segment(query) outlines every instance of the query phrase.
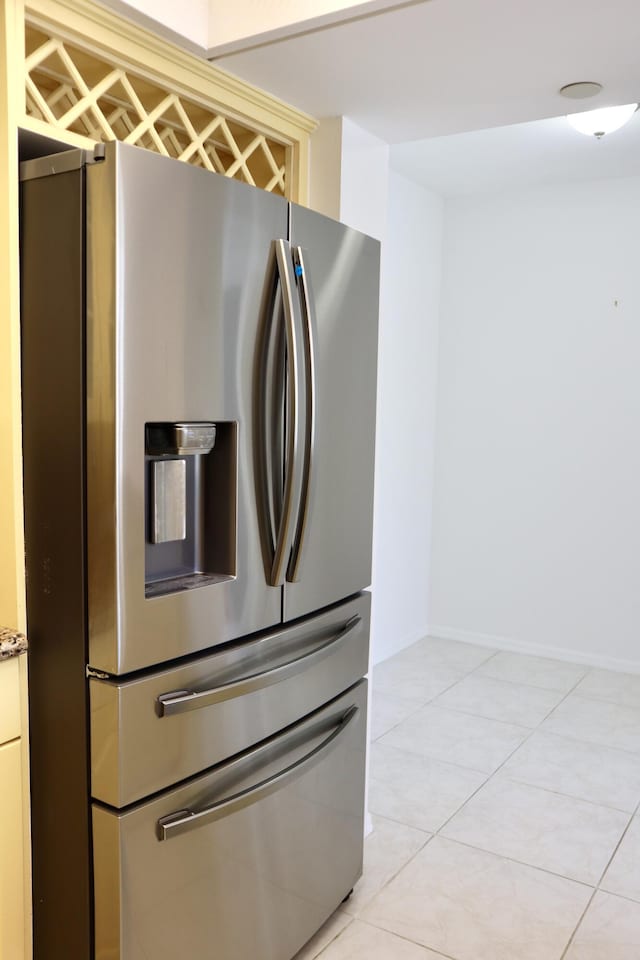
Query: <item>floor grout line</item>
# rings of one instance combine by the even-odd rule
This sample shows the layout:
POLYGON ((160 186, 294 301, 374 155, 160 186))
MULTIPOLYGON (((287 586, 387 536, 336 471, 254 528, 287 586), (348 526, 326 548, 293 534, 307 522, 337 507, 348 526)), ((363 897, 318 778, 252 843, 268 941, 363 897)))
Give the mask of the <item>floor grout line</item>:
POLYGON ((630 814, 628 822, 605 867, 597 884, 597 888, 600 889, 603 880, 610 866, 626 836, 632 824, 640 809, 640 801, 636 806, 634 811, 630 814))
MULTIPOLYGON (((572 933, 568 943, 559 960, 564 960, 586 915, 592 904, 598 892, 608 893, 611 896, 618 896, 602 889, 601 885, 608 870, 612 863, 640 808, 640 801, 636 806, 634 812, 630 815, 629 820, 605 867, 600 876, 593 893, 572 933)), ((622 897, 630 902, 637 903, 631 898, 622 897)))
POLYGON ((557 796, 609 810, 629 816, 634 816, 633 812, 611 804, 588 799, 572 794, 563 792, 559 790, 533 783, 527 780, 522 780, 517 777, 505 774, 505 778, 511 782, 523 786, 553 794, 557 796))
POLYGON ((418 753, 403 747, 390 743, 381 743, 381 737, 376 740, 370 740, 371 744, 376 743, 383 747, 392 749, 409 757, 416 759, 422 759, 432 763, 454 768, 461 771, 482 775, 486 778, 492 777, 492 771, 483 770, 477 767, 466 766, 451 760, 444 760, 440 758, 422 753, 418 753))
MULTIPOLYGON (((347 924, 332 937, 327 943, 322 946, 318 952, 309 957, 309 960, 316 960, 331 946, 336 942, 343 932, 344 933, 355 921, 355 917, 348 915, 350 918, 347 924)), ((340 910, 340 906, 331 916, 333 917, 340 910)), ((292 960, 297 960, 297 954, 292 960)), ((302 947, 300 952, 306 948, 302 947)))
POLYGON ((590 897, 565 947, 560 956, 559 960, 565 960, 566 957, 574 941, 576 934, 582 923, 598 891, 596 887, 590 897))
MULTIPOLYGON (((349 914, 355 919, 360 919, 360 912, 369 906, 372 902, 398 875, 402 870, 412 862, 415 858, 429 843, 433 838, 434 834, 406 824, 401 824, 397 821, 390 820, 390 822, 425 834, 426 839, 416 851, 405 861, 398 867, 392 875, 388 877, 380 888, 374 892, 368 900, 362 904, 357 913, 349 914)), ((372 815, 384 820, 391 819, 377 814, 372 815)), ((349 913, 347 909, 343 908, 345 913, 349 913)))
POLYGON ((440 950, 436 950, 423 944, 411 939, 403 934, 390 930, 386 927, 378 926, 374 923, 368 920, 358 920, 358 922, 373 928, 390 934, 396 938, 412 945, 436 954, 438 958, 443 958, 443 960, 460 960, 451 954, 444 953, 440 950))
POLYGON ((526 867, 531 870, 539 871, 545 874, 589 889, 597 893, 598 888, 596 884, 585 880, 582 880, 562 874, 547 868, 524 861, 508 855, 489 850, 485 848, 476 846, 475 844, 452 837, 445 836, 438 833, 433 836, 450 843, 453 843, 504 861, 526 867))
MULTIPOLYGON (((534 730, 538 728, 539 724, 532 726, 521 721, 513 720, 506 720, 488 716, 485 714, 466 709, 448 704, 437 704, 437 697, 436 701, 432 701, 430 705, 435 706, 439 709, 447 710, 452 712, 485 720, 510 726, 528 730, 534 730)), ((549 714, 545 714, 545 720, 549 714)))
MULTIPOLYGON (((375 741, 376 743, 402 723, 409 719, 426 706, 433 705, 435 700, 446 693, 472 673, 462 675, 451 683, 451 684, 430 698, 421 703, 418 707, 405 717, 382 734, 378 736, 375 741)), ((385 694, 389 696, 396 696, 398 700, 402 698, 388 691, 378 690, 378 693, 385 694)), ((373 685, 373 677, 372 679, 372 701, 374 700, 376 691, 373 685)))
MULTIPOLYGON (((628 750, 619 746, 614 746, 598 741, 583 739, 577 736, 572 736, 566 733, 558 733, 554 731, 544 729, 540 731, 544 734, 559 737, 572 743, 577 743, 600 748, 618 751, 628 756, 638 758, 640 757, 640 749, 636 750, 628 750)), ((598 702, 602 703, 604 701, 589 701, 592 702, 598 702)))
POLYGON ((623 900, 630 904, 632 904, 636 906, 640 906, 640 900, 634 898, 628 895, 621 894, 619 893, 615 893, 600 886, 596 889, 596 893, 601 893, 612 898, 617 899, 623 900))

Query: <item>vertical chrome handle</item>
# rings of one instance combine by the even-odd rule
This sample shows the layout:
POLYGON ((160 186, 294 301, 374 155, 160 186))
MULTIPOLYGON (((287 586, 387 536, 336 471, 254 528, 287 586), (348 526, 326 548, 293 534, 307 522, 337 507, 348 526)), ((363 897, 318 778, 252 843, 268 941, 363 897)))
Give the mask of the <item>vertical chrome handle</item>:
POLYGON ((292 544, 292 550, 287 571, 287 580, 294 583, 298 580, 309 516, 312 490, 313 466, 315 451, 316 405, 315 338, 316 317, 314 300, 309 275, 305 265, 303 248, 298 246, 295 252, 296 272, 302 297, 304 319, 303 336, 305 364, 305 407, 306 411, 302 473, 302 485, 299 512, 292 544))
POLYGON ((270 585, 281 586, 284 582, 284 564, 291 547, 291 530, 296 482, 296 469, 298 462, 298 435, 299 375, 296 315, 293 291, 295 280, 293 276, 293 265, 290 245, 286 240, 278 239, 274 243, 279 280, 281 285, 285 324, 287 363, 287 412, 284 489, 280 522, 275 545, 273 562, 271 570, 270 585))

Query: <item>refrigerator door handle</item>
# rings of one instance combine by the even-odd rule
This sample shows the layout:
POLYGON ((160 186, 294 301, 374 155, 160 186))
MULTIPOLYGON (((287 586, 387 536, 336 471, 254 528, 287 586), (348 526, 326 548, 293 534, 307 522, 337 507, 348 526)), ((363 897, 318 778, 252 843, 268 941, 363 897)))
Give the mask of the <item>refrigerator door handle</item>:
POLYGON ((170 716, 188 712, 252 693, 288 679, 309 669, 333 653, 362 622, 360 615, 355 615, 335 634, 326 642, 309 653, 288 662, 278 667, 235 681, 202 691, 180 690, 160 695, 156 701, 156 711, 159 717, 170 716))
POLYGON ((274 241, 277 268, 282 292, 282 300, 284 312, 287 362, 287 410, 284 489, 280 521, 275 544, 274 553, 269 582, 271 586, 283 586, 285 577, 284 568, 286 559, 291 549, 293 509, 295 497, 299 455, 298 450, 299 382, 298 337, 295 306, 293 293, 295 282, 290 244, 282 238, 274 241))
MULTIPOLYGON (((354 704, 341 716, 329 735, 303 757, 268 778, 229 797, 197 811, 187 809, 178 811, 157 821, 157 836, 159 841, 167 840, 231 815, 262 800, 301 776, 322 760, 336 746, 339 738, 361 711, 354 704)), ((255 752, 258 756, 263 748, 257 748, 255 752)))
POLYGON ((316 411, 315 335, 316 319, 315 303, 307 267, 305 265, 303 248, 298 246, 295 251, 295 267, 301 295, 304 320, 303 335, 305 366, 306 417, 304 432, 304 448, 302 468, 302 487, 298 516, 287 573, 287 581, 294 582, 299 581, 300 567, 309 518, 312 489, 313 468, 315 451, 316 411))

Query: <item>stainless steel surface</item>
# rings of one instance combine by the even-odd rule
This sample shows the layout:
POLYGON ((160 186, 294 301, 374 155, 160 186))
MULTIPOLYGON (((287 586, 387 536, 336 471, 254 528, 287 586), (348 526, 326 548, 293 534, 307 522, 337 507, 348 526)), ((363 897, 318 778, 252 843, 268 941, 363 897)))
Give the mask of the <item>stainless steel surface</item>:
POLYGON ((122 807, 167 787, 251 746, 336 696, 343 689, 357 681, 367 670, 371 595, 365 593, 320 614, 231 646, 197 660, 117 684, 92 678, 89 683, 91 728, 92 796, 115 807, 122 807), (293 675, 279 674, 279 681, 233 698, 209 702, 195 701, 192 709, 162 717, 158 716, 158 699, 172 691, 208 692, 239 684, 258 674, 285 667, 294 661, 293 675), (349 633, 331 644, 350 625, 349 633))
POLYGON ((152 462, 152 517, 151 534, 153 543, 162 543, 185 539, 186 535, 186 463, 184 459, 173 459, 152 462))
POLYGON ((96 866, 95 889, 96 960, 138 960, 142 957, 171 960, 178 956, 200 960, 213 955, 228 960, 290 960, 340 903, 360 876, 363 838, 363 791, 366 727, 366 685, 365 681, 265 745, 257 772, 253 756, 240 756, 185 785, 121 813, 93 805, 93 838, 96 866), (316 763, 280 789, 256 802, 163 844, 156 836, 156 823, 179 810, 199 810, 252 787, 298 761, 321 743, 353 706, 359 710, 328 752, 316 763))
POLYGON ((204 455, 209 453, 215 445, 216 433, 216 425, 212 423, 175 423, 173 424, 148 424, 146 430, 147 437, 146 444, 146 452, 151 455, 159 455, 172 454, 181 456, 192 455, 204 455))
MULTIPOLYGON (((237 812, 248 806, 259 802, 276 791, 283 788, 326 757, 327 753, 336 746, 338 737, 343 735, 348 726, 358 716, 359 708, 352 705, 337 721, 331 732, 318 744, 312 747, 307 754, 253 786, 246 787, 226 799, 219 800, 201 809, 183 810, 160 819, 157 824, 158 840, 163 841, 180 836, 191 830, 200 828, 237 812)), ((258 747, 248 752, 246 760, 255 759, 258 763, 260 755, 264 752, 268 754, 270 747, 258 747)), ((293 743, 298 731, 294 730, 290 735, 293 743)), ((286 748, 287 736, 282 735, 283 744, 286 748)))
POLYGON ((281 198, 119 143, 106 145, 106 161, 87 168, 88 240, 87 355, 89 662, 93 667, 117 675, 166 661, 276 624, 281 618, 281 592, 266 583, 257 515, 253 450, 253 376, 258 330, 267 304, 266 280, 273 237, 287 236, 287 203, 281 198), (145 599, 144 452, 145 423, 235 422, 238 426, 237 519, 237 570, 234 576, 194 589, 145 599))
POLYGON ((299 471, 298 455, 299 377, 298 341, 299 335, 299 311, 294 295, 293 265, 290 246, 285 240, 274 241, 285 321, 287 374, 287 400, 284 490, 282 500, 282 509, 275 542, 274 555, 270 581, 272 586, 281 586, 284 582, 286 561, 291 547, 293 512, 297 475, 299 471))
POLYGON ((22 182, 80 169, 86 164, 91 155, 87 151, 80 149, 70 149, 45 157, 40 157, 24 161, 19 165, 19 177, 22 182))
POLYGON ((259 672, 239 681, 226 684, 216 688, 201 691, 189 690, 182 690, 160 695, 157 700, 157 712, 160 717, 187 712, 246 695, 291 678, 309 669, 331 654, 336 646, 344 642, 352 631, 361 624, 360 616, 354 616, 331 638, 313 651, 296 658, 281 666, 259 672))
POLYGON ((291 243, 304 249, 304 271, 311 280, 315 302, 315 367, 316 389, 315 418, 315 460, 299 582, 284 584, 284 619, 290 620, 343 598, 367 586, 371 580, 371 566, 376 386, 379 242, 307 209, 291 205, 291 243))
POLYGON ((305 266, 304 252, 301 247, 297 247, 295 253, 296 270, 302 302, 304 321, 303 335, 305 363, 305 412, 304 449, 302 467, 302 485, 296 526, 286 578, 290 582, 295 582, 299 579, 312 493, 312 482, 315 457, 315 421, 316 399, 315 350, 316 324, 314 299, 309 276, 305 266))

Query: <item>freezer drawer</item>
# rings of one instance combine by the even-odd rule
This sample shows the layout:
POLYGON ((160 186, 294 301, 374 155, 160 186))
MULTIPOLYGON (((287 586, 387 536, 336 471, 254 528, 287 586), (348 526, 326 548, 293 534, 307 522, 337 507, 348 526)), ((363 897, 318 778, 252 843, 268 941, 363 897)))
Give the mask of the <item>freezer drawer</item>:
POLYGON ((298 720, 351 686, 367 672, 370 617, 370 595, 365 593, 311 618, 229 646, 205 658, 122 683, 90 679, 92 797, 116 807, 122 807, 157 792, 231 756, 298 720))
POLYGON ((346 896, 361 874, 362 858, 366 717, 366 680, 296 725, 192 782, 122 814, 93 805, 96 960, 173 960, 177 957, 204 960, 290 960, 346 896))

